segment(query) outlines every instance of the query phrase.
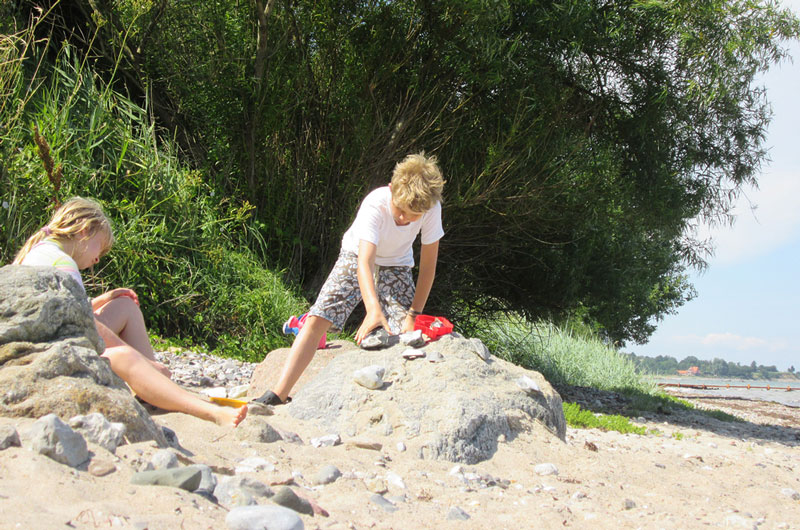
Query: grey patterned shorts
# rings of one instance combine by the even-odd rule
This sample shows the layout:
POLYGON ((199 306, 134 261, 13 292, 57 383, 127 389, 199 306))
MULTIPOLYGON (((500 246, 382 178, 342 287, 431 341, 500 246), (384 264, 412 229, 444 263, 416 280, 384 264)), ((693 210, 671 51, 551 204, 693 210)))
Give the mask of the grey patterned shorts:
MULTIPOLYGON (((324 318, 332 323, 332 330, 340 331, 349 315, 362 299, 357 277, 357 254, 343 251, 339 256, 332 270, 324 284, 315 303, 307 314, 324 318)), ((400 333, 408 309, 413 301, 415 289, 411 267, 403 266, 376 266, 376 289, 382 309, 394 333, 400 333)))

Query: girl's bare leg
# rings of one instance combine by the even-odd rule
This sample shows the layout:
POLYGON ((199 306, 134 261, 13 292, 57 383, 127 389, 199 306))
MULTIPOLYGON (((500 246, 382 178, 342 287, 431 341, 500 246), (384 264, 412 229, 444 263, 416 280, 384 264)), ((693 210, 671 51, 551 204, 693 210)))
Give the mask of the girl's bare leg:
POLYGON ((94 313, 96 318, 124 341, 151 361, 158 370, 167 377, 171 375, 168 369, 163 364, 156 361, 153 349, 147 331, 143 316, 139 307, 130 297, 120 296, 110 301, 94 313))
POLYGON ((110 360, 112 370, 129 385, 134 392, 143 400, 157 407, 167 410, 185 413, 224 426, 236 426, 244 420, 247 414, 248 407, 245 405, 238 409, 218 406, 203 400, 180 387, 159 371, 144 357, 127 345, 120 345, 107 348, 102 356, 110 360))

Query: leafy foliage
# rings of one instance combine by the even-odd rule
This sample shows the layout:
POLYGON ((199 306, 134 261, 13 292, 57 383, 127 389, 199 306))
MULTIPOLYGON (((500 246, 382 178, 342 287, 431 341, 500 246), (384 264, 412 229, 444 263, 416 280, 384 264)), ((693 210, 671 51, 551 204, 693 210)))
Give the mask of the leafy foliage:
POLYGON ((252 227, 251 205, 216 195, 198 171, 184 168, 168 145, 160 141, 148 113, 98 79, 69 44, 61 48, 51 63, 36 57, 48 47, 25 46, 26 35, 20 34, 5 51, 15 58, 18 78, 10 87, 10 100, 18 104, 0 109, 2 140, 0 147, 0 192, 4 201, 0 216, 5 217, 0 233, 2 261, 8 263, 27 237, 45 223, 52 213, 52 203, 74 195, 91 196, 103 202, 114 226, 117 243, 98 271, 83 274, 90 295, 113 287, 126 286, 138 291, 147 322, 158 332, 192 339, 229 355, 253 361, 260 360, 270 349, 287 344, 279 328, 287 315, 301 311, 305 302, 285 285, 280 275, 265 268, 262 259, 243 242, 259 241, 261 251, 267 246, 252 227), (41 130, 55 163, 63 168, 64 179, 56 190, 36 153, 44 147, 33 144, 33 127, 41 130), (26 62, 39 66, 33 71, 25 71, 26 62))
MULTIPOLYGON (((580 316, 614 342, 646 341, 658 319, 674 311, 695 294, 686 280, 686 267, 702 267, 709 245, 693 238, 689 226, 694 218, 723 223, 741 189, 754 184, 765 153, 761 145, 770 112, 762 91, 754 85, 755 76, 783 56, 781 41, 799 35, 798 19, 770 2, 737 0, 615 1, 555 0, 357 2, 352 0, 227 2, 215 0, 91 2, 49 2, 48 23, 37 26, 37 35, 50 34, 67 41, 111 84, 148 108, 181 149, 180 154, 219 196, 253 206, 253 229, 239 236, 252 249, 269 240, 267 257, 314 294, 336 257, 341 236, 366 191, 388 181, 393 164, 409 152, 422 150, 439 155, 448 183, 445 188, 445 236, 440 249, 440 269, 428 310, 445 313, 466 328, 499 311, 517 312, 527 318, 580 316)), ((19 19, 36 14, 29 4, 19 4, 19 19)))

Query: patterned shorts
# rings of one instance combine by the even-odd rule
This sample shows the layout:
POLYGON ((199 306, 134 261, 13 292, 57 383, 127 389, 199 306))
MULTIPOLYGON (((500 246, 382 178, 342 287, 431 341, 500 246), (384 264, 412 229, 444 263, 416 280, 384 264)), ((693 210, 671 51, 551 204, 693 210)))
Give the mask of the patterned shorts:
MULTIPOLYGON (((349 315, 362 299, 357 277, 357 255, 352 252, 342 251, 321 290, 315 303, 308 313, 325 319, 332 323, 332 330, 340 331, 349 315)), ((383 311, 394 333, 400 333, 408 309, 413 301, 415 289, 411 267, 403 266, 381 266, 375 265, 375 269, 377 294, 383 311)))

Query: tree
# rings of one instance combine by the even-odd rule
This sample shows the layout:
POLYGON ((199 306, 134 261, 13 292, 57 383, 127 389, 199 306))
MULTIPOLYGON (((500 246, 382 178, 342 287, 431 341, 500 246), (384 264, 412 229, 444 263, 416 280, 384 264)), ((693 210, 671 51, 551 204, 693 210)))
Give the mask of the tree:
POLYGON ((687 267, 703 267, 708 245, 693 238, 688 226, 697 218, 725 223, 733 201, 744 188, 756 183, 769 111, 763 92, 753 85, 756 75, 783 57, 782 40, 800 35, 798 20, 772 3, 737 0, 673 1, 612 0, 605 2, 579 0, 483 2, 463 0, 372 2, 346 0, 294 1, 99 2, 81 0, 57 5, 63 37, 88 43, 94 31, 99 35, 97 50, 130 93, 149 100, 168 132, 181 140, 186 158, 203 171, 220 194, 253 203, 269 259, 303 282, 308 293, 314 293, 336 257, 341 236, 366 190, 386 182, 395 162, 409 152, 422 150, 439 155, 448 182, 445 191, 446 236, 440 248, 441 266, 428 309, 447 313, 462 326, 498 312, 515 311, 529 317, 579 315, 600 325, 611 341, 646 341, 656 323, 695 295, 686 278, 687 267))

